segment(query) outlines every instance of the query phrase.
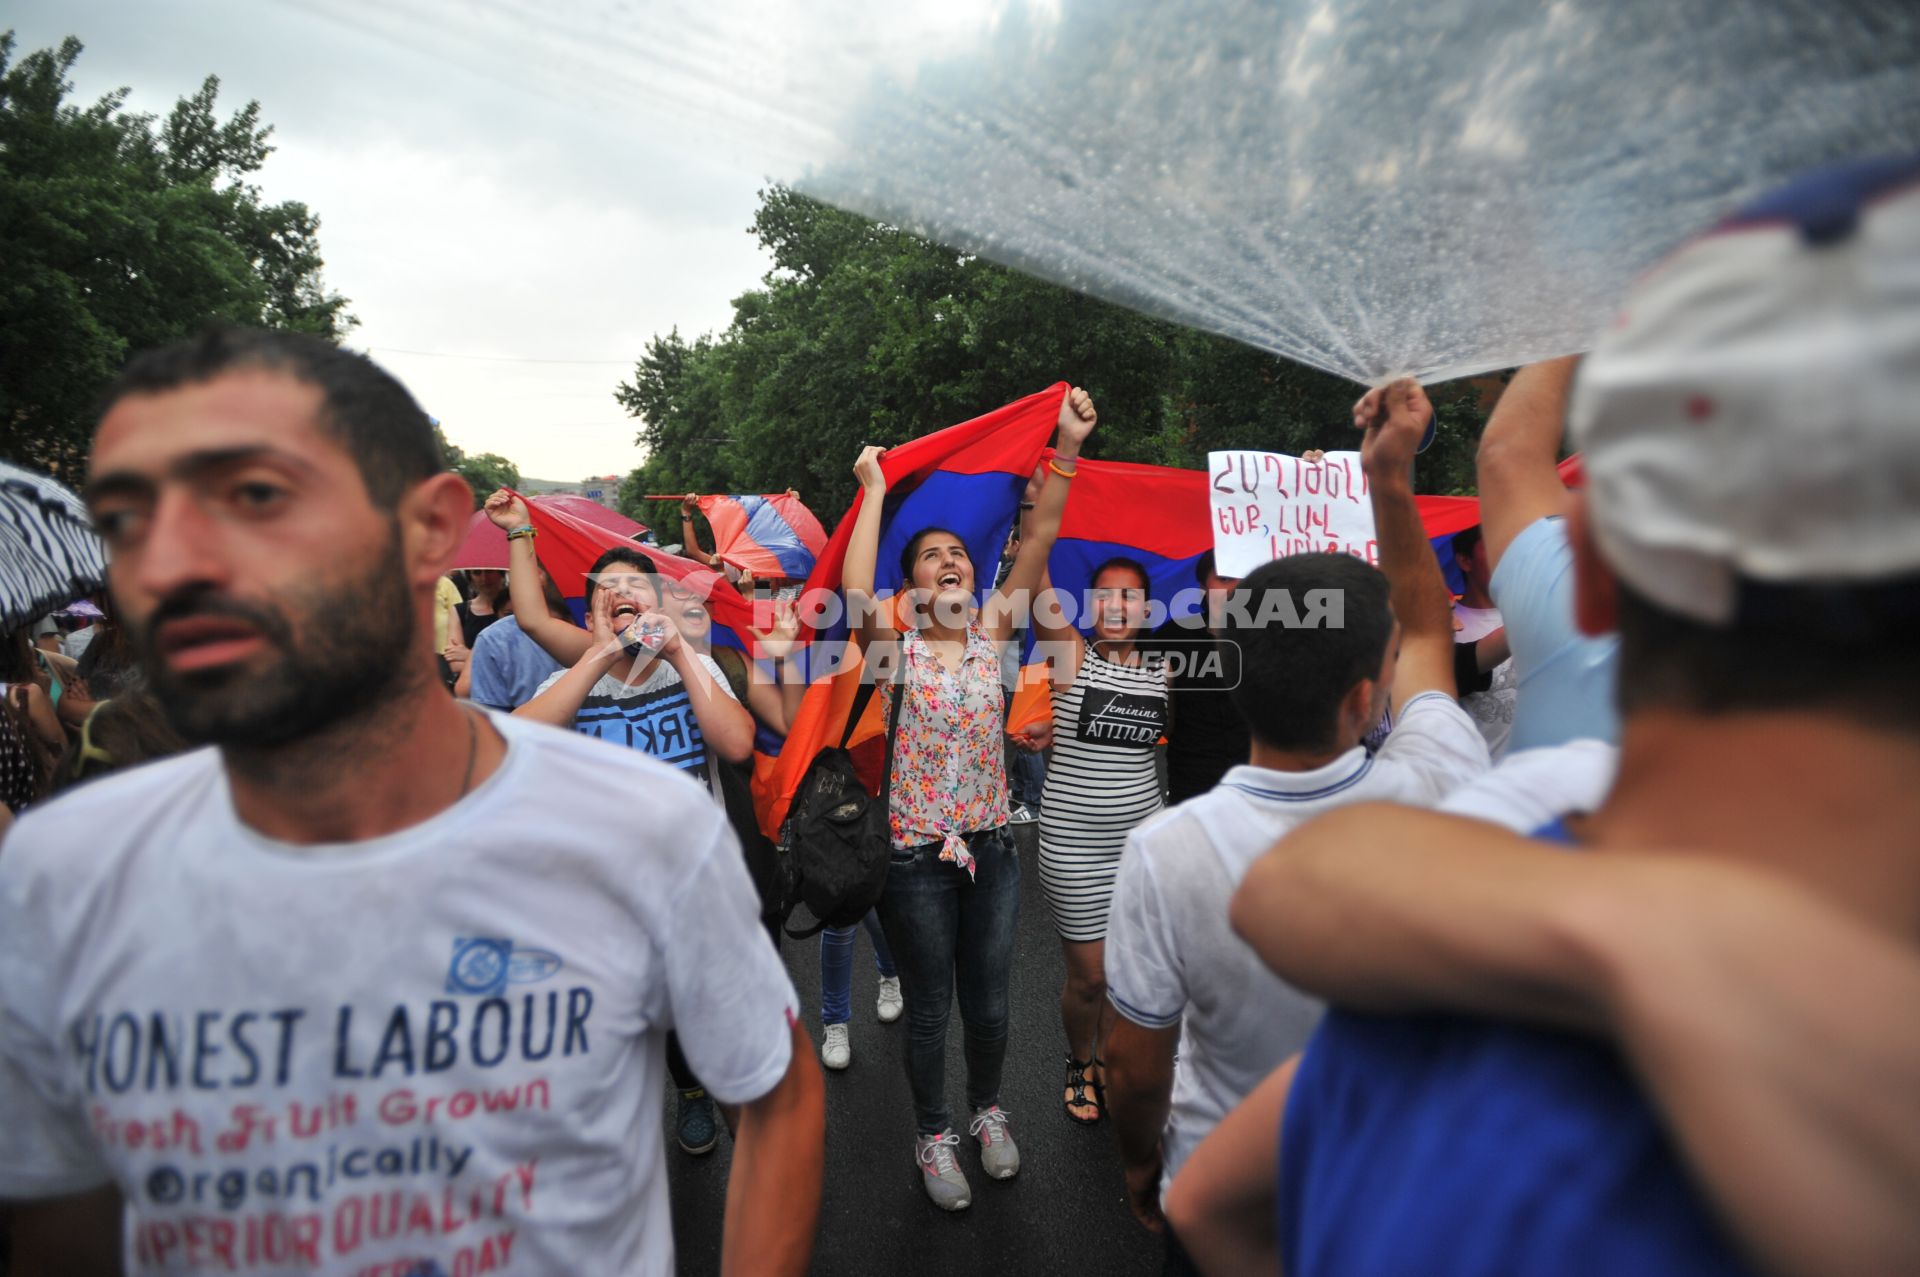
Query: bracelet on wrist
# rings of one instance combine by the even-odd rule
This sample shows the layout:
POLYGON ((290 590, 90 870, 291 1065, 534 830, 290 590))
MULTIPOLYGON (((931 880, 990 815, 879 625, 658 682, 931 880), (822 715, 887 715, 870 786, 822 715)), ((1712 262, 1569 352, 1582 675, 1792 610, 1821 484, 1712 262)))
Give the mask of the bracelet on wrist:
POLYGON ((535 538, 537 530, 531 524, 510 530, 506 535, 506 539, 510 541, 523 538, 530 539, 535 538))
POLYGON ((1073 470, 1062 469, 1055 459, 1049 457, 1048 468, 1052 473, 1070 481, 1077 472, 1077 463, 1073 470))

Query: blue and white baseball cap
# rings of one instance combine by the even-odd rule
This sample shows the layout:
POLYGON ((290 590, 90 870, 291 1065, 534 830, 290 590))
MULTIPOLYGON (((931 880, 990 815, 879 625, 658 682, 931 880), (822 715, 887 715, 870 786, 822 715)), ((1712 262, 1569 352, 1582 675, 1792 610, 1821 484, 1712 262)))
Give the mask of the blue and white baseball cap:
POLYGON ((1920 155, 1848 165, 1810 174, 1768 195, 1680 249, 1635 284, 1619 317, 1581 366, 1569 414, 1573 438, 1584 451, 1593 527, 1602 554, 1624 584, 1662 608, 1713 626, 1735 623, 1750 587, 1877 585, 1920 574, 1920 155))

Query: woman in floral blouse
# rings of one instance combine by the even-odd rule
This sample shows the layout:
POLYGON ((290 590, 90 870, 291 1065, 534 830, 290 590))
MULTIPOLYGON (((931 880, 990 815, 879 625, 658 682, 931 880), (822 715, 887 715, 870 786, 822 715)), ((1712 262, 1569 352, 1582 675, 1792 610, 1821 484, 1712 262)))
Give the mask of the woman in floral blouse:
POLYGON ((975 608, 975 572, 961 538, 937 526, 918 530, 904 548, 900 567, 906 604, 897 614, 876 602, 875 573, 886 480, 880 465, 881 448, 867 447, 854 467, 864 493, 845 560, 844 582, 857 640, 869 653, 870 667, 905 680, 892 761, 890 812, 893 855, 878 912, 899 973, 909 1029, 907 1069, 916 1112, 916 1157, 929 1198, 945 1210, 968 1207, 971 1191, 960 1168, 944 1085, 948 1010, 957 992, 963 1026, 971 1136, 979 1142, 982 1167, 992 1178, 1009 1178, 1019 1170, 1019 1154, 997 1101, 1007 1041, 1008 988, 1018 911, 1020 865, 1010 836, 1004 762, 1005 689, 998 646, 1010 640, 1016 601, 1037 590, 1058 531, 1080 449, 1097 420, 1087 393, 1074 388, 1063 399, 1053 460, 1013 565, 1000 589, 975 608))

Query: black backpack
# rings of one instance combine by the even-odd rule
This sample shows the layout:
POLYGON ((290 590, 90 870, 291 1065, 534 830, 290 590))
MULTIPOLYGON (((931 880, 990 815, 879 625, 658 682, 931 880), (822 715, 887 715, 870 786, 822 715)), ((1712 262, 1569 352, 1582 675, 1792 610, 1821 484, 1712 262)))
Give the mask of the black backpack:
POLYGON ((889 808, 893 744, 898 725, 903 684, 896 682, 892 691, 892 716, 886 736, 884 772, 880 795, 870 796, 860 781, 846 743, 870 702, 875 686, 869 682, 859 688, 839 746, 822 749, 809 766, 794 800, 780 852, 783 884, 781 916, 784 922, 802 904, 816 921, 805 929, 784 928, 789 936, 802 940, 827 928, 857 925, 881 897, 891 854, 889 808))

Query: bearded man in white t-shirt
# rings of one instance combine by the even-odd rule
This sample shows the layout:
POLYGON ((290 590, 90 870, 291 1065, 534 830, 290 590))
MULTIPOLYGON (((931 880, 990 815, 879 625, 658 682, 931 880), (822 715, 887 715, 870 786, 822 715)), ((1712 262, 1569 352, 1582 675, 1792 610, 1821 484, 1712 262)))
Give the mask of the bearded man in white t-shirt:
POLYGON ((729 1186, 723 1264, 728 1271, 804 1271, 818 1209, 824 1091, 725 815, 695 782, 636 752, 460 705, 437 684, 431 645, 434 586, 461 542, 473 507, 465 483, 443 469, 427 418, 401 385, 365 359, 301 336, 227 330, 135 359, 113 391, 94 441, 86 497, 110 553, 114 601, 174 726, 208 747, 92 784, 19 820, 0 852, 0 1197, 14 1204, 14 1272, 670 1273, 674 1260, 662 1147, 663 1041, 672 1028, 715 1096, 745 1106, 729 1186))

